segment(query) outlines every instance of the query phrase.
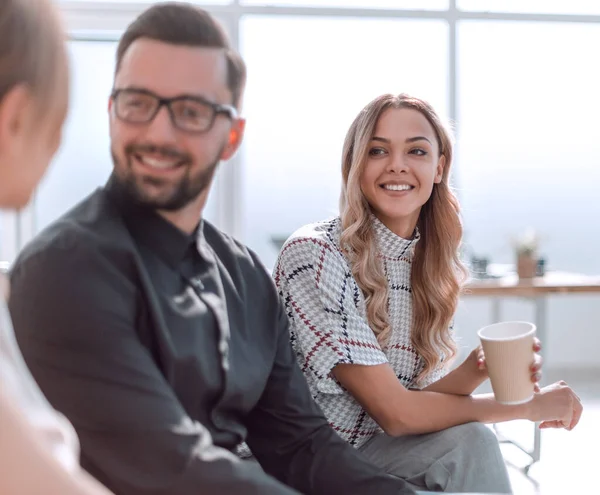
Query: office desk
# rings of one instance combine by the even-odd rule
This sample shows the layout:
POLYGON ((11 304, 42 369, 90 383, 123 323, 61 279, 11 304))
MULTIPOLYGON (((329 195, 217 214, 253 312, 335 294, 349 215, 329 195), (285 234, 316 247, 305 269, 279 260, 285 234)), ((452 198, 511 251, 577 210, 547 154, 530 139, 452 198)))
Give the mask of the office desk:
MULTIPOLYGON (((568 272, 552 271, 542 277, 538 277, 528 280, 519 280, 517 274, 508 274, 497 278, 473 279, 466 286, 463 297, 488 297, 492 299, 492 323, 502 321, 501 314, 501 299, 511 297, 524 298, 533 302, 535 306, 535 323, 537 327, 537 335, 543 344, 542 353, 547 352, 547 296, 554 294, 600 294, 600 277, 594 277, 568 272)), ((500 435, 500 441, 513 444, 530 456, 531 461, 523 470, 527 475, 531 466, 540 459, 541 437, 541 431, 536 423, 534 431, 534 447, 532 451, 527 450, 517 443, 500 435)))

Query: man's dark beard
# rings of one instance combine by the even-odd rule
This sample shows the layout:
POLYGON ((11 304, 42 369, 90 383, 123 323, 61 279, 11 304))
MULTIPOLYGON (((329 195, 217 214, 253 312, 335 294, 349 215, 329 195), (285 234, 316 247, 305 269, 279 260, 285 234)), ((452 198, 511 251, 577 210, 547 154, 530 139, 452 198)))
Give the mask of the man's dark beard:
POLYGON ((169 196, 165 198, 156 198, 150 197, 145 193, 144 183, 160 187, 163 183, 162 179, 150 177, 138 177, 133 174, 131 162, 134 154, 145 152, 159 154, 165 157, 174 158, 179 158, 180 166, 186 166, 193 159, 188 155, 169 148, 164 148, 148 145, 130 145, 125 148, 126 168, 119 166, 115 152, 111 149, 113 162, 117 171, 115 175, 124 192, 138 203, 156 209, 170 211, 178 211, 194 200, 210 186, 224 147, 220 149, 214 161, 206 168, 193 177, 189 176, 189 171, 183 177, 169 196))

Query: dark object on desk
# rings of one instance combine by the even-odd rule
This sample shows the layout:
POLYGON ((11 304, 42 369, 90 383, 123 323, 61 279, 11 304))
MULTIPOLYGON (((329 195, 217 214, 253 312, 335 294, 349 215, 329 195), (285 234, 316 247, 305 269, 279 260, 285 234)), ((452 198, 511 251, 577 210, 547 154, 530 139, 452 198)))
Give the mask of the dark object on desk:
POLYGON ((537 261, 536 272, 536 276, 538 277, 542 277, 545 275, 546 267, 546 260, 543 258, 539 258, 537 261))
POLYGON ((481 257, 471 256, 471 270, 473 277, 480 279, 487 278, 488 273, 487 273, 489 261, 486 257, 479 258, 481 257))

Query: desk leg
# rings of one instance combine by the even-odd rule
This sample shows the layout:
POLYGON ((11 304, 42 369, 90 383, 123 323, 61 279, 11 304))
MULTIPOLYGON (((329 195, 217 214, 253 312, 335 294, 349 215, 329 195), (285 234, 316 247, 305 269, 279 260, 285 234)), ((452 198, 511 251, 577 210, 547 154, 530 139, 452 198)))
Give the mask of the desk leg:
MULTIPOLYGON (((517 447, 532 459, 524 468, 520 468, 527 477, 530 469, 541 457, 541 431, 539 428, 539 423, 534 423, 534 443, 532 451, 527 450, 516 442, 503 436, 494 423, 493 427, 498 436, 500 443, 509 443, 517 447)), ((544 354, 547 354, 547 344, 546 340, 547 332, 547 302, 545 296, 541 296, 534 299, 535 307, 535 322, 537 329, 537 336, 542 343, 544 354)), ((500 298, 494 298, 492 301, 492 315, 493 323, 499 322, 501 318, 501 313, 500 298)))
POLYGON ((492 304, 491 312, 492 318, 492 324, 497 323, 501 321, 501 298, 499 297, 494 297, 491 302, 492 304))
MULTIPOLYGON (((547 356, 547 299, 544 295, 536 298, 535 303, 535 320, 537 328, 537 336, 542 343, 543 349, 543 354, 547 356)), ((532 464, 540 460, 541 448, 541 431, 539 428, 539 423, 535 423, 534 442, 534 447, 532 453, 532 464)))

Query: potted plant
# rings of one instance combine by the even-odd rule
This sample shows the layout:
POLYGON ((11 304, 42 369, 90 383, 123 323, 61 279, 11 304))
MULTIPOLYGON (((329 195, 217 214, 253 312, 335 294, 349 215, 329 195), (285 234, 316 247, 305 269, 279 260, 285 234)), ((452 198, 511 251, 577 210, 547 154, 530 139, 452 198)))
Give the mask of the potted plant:
POLYGON ((539 238, 535 231, 530 229, 523 234, 515 243, 517 273, 520 279, 530 279, 535 277, 536 275, 538 260, 539 238))

